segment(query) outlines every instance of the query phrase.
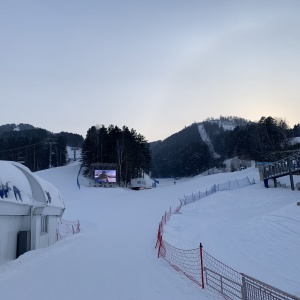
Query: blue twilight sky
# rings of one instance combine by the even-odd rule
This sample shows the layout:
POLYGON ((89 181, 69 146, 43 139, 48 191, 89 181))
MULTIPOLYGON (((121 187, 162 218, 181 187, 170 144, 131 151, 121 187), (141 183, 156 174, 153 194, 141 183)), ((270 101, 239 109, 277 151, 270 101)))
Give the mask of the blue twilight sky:
POLYGON ((54 132, 67 131, 85 135, 89 127, 97 124, 127 126, 135 129, 150 141, 165 138, 195 121, 199 122, 209 117, 214 117, 234 115, 257 121, 262 116, 282 117, 291 127, 300 122, 299 114, 300 110, 300 0, 253 0, 249 1, 215 0, 198 1, 181 0, 122 1, 80 0, 0 0, 0 88, 1 110, 0 125, 10 123, 28 123, 54 132))

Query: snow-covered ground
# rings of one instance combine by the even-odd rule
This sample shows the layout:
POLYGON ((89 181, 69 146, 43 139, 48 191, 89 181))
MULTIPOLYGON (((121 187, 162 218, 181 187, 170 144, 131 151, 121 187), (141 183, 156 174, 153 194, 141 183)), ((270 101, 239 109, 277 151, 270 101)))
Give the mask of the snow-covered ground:
POLYGON ((217 299, 217 295, 201 288, 176 271, 163 260, 157 258, 155 246, 158 224, 164 211, 179 204, 178 198, 209 188, 214 184, 248 176, 255 179, 258 184, 237 190, 219 192, 184 207, 181 215, 173 215, 165 228, 164 239, 170 244, 185 249, 197 248, 201 241, 207 252, 238 271, 248 274, 300 297, 300 206, 295 205, 300 197, 300 192, 281 188, 275 189, 265 189, 258 179, 258 172, 254 167, 238 172, 191 178, 178 180, 175 186, 172 179, 162 179, 156 189, 137 191, 121 188, 90 188, 83 185, 78 189, 76 182, 79 165, 77 161, 66 166, 38 172, 38 175, 54 184, 64 197, 66 208, 64 219, 71 220, 79 219, 81 224, 81 233, 61 241, 48 248, 29 252, 21 256, 16 260, 0 267, 0 300, 29 299, 33 300, 52 299, 175 299, 217 299))
POLYGON ((295 144, 300 144, 300 137, 295 137, 291 139, 291 143, 294 145, 295 144))

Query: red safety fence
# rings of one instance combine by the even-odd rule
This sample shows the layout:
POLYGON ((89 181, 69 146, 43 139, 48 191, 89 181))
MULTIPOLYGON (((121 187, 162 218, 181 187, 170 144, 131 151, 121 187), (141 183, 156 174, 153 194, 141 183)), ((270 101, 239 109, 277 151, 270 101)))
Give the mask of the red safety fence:
MULTIPOLYGON (((157 239, 156 246, 154 247, 158 249, 158 258, 161 257, 165 259, 174 269, 181 272, 191 280, 204 288, 204 277, 200 268, 201 264, 202 252, 202 245, 200 248, 189 250, 185 250, 174 247, 165 241, 163 239, 163 235, 164 225, 169 221, 172 214, 172 208, 170 207, 169 211, 164 214, 158 228, 157 239)), ((174 211, 174 213, 180 213, 181 208, 183 204, 180 200, 180 204, 174 211)))
POLYGON ((65 238, 78 233, 80 232, 80 224, 79 220, 73 221, 69 221, 61 219, 59 219, 57 224, 56 237, 57 241, 65 238))
MULTIPOLYGON (((300 298, 296 296, 287 293, 267 284, 245 274, 240 273, 226 265, 212 256, 204 250, 201 243, 199 248, 187 250, 177 248, 166 242, 163 238, 164 225, 169 221, 172 214, 172 208, 164 214, 158 228, 156 247, 158 250, 158 257, 162 257, 177 271, 181 272, 192 281, 203 288, 206 287, 211 290, 218 293, 227 299, 236 300, 300 300, 300 298)), ((182 206, 182 202, 179 207, 175 209, 174 213, 179 213, 182 206)))
POLYGON ((191 280, 198 285, 202 286, 201 270, 200 267, 201 261, 200 256, 200 252, 199 248, 195 249, 187 250, 179 249, 174 247, 162 239, 161 240, 159 246, 159 251, 158 255, 163 258, 176 270, 181 272, 191 280))

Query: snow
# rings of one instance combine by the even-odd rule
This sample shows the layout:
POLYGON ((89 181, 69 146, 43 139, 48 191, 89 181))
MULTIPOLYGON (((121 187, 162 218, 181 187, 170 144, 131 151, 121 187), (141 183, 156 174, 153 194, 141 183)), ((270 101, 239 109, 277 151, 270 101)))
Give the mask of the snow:
POLYGON ((1 201, 7 201, 15 203, 24 204, 35 204, 37 199, 33 199, 33 192, 29 182, 27 178, 24 173, 19 169, 21 169, 28 173, 37 181, 44 191, 49 193, 51 197, 51 203, 46 204, 49 206, 64 208, 64 204, 63 199, 59 191, 54 185, 33 173, 25 166, 17 162, 11 161, 0 161, 0 184, 8 184, 10 191, 7 198, 5 197, 2 199, 0 198, 1 201), (16 199, 13 190, 13 185, 21 192, 22 200, 16 199))
POLYGON ((69 238, 62 240, 47 248, 28 252, 17 259, 0 267, 0 299, 29 299, 33 300, 50 299, 187 299, 218 299, 217 295, 206 289, 202 289, 173 268, 163 260, 157 258, 157 252, 154 248, 159 221, 164 212, 171 207, 175 209, 179 203, 178 198, 209 188, 214 184, 245 177, 254 178, 257 184, 232 191, 221 191, 182 208, 182 214, 173 215, 165 227, 164 239, 174 246, 184 249, 195 249, 202 242, 205 250, 215 257, 238 271, 253 276, 288 292, 300 296, 300 206, 296 205, 300 195, 298 191, 280 188, 264 188, 259 179, 258 170, 252 167, 242 171, 180 179, 175 186, 172 179, 161 179, 157 188, 138 191, 122 188, 96 188, 83 185, 85 181, 80 178, 81 186, 79 191, 76 182, 80 164, 76 161, 66 166, 37 172, 39 176, 54 184, 64 197, 66 208, 63 218, 67 220, 80 220, 81 232, 69 238))
POLYGON ((233 131, 236 127, 236 125, 228 122, 229 123, 223 122, 220 121, 219 125, 223 127, 223 129, 229 131, 233 131))
POLYGON ((292 145, 296 144, 300 144, 300 137, 295 137, 291 139, 291 143, 292 145))
POLYGON ((200 136, 204 143, 205 142, 207 144, 210 150, 213 154, 215 158, 219 158, 221 156, 215 152, 213 148, 213 146, 209 137, 210 136, 208 136, 203 124, 201 123, 199 124, 198 125, 198 129, 200 136))
MULTIPOLYGON (((4 184, 8 183, 8 185, 11 190, 8 194, 8 198, 3 197, 5 198, 1 199, 1 201, 6 201, 15 202, 17 201, 12 190, 13 186, 16 186, 22 192, 22 197, 23 203, 27 204, 32 202, 32 191, 29 183, 25 175, 17 168, 10 162, 6 161, 0 161, 0 183, 4 184)), ((15 163, 16 164, 20 165, 21 164, 15 163)))

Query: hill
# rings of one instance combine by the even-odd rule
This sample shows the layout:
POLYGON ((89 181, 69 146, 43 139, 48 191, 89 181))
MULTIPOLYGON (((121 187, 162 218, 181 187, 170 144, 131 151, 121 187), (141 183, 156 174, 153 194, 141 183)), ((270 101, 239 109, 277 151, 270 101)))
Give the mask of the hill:
MULTIPOLYGON (((237 190, 220 192, 183 208, 181 215, 173 215, 166 227, 166 238, 169 243, 184 249, 196 248, 202 242, 206 251, 238 270, 274 285, 286 291, 300 296, 300 262, 298 258, 300 250, 299 227, 300 219, 296 203, 299 198, 299 193, 284 189, 265 189, 259 180, 257 171, 254 167, 243 171, 207 176, 198 176, 191 179, 185 178, 178 180, 176 186, 171 179, 161 179, 158 188, 139 192, 121 188, 110 189, 87 187, 82 184, 79 191, 75 181, 80 166, 76 162, 67 166, 40 171, 38 175, 54 184, 63 195, 66 208, 63 218, 69 220, 80 219, 81 233, 70 238, 63 240, 48 248, 26 253, 13 262, 0 267, 0 299, 11 300, 21 298, 36 300, 45 299, 143 299, 173 300, 191 299, 218 299, 218 295, 201 288, 176 271, 164 261, 158 258, 155 247, 157 228, 162 215, 171 205, 174 209, 179 203, 178 198, 210 187, 214 184, 247 176, 254 178, 258 184, 237 190), (30 285, 33 277, 35 282, 34 286, 30 285), (41 277, 41 270, 46 270, 41 277), (18 289, 14 288, 18 281, 18 289)), ((80 177, 79 182, 83 183, 84 178, 80 177)))
POLYGON ((30 170, 35 171, 48 168, 50 165, 55 167, 66 164, 67 160, 67 153, 66 146, 75 147, 81 147, 83 141, 83 137, 77 134, 63 132, 56 134, 45 129, 37 128, 29 124, 9 124, 0 126, 0 160, 12 160, 20 162, 27 166, 30 170))
POLYGON ((257 122, 253 122, 237 117, 221 117, 217 119, 210 118, 202 122, 193 124, 176 133, 162 141, 157 141, 150 144, 152 153, 152 165, 151 169, 154 177, 170 177, 193 176, 213 167, 222 168, 225 160, 237 157, 241 160, 271 161, 275 161, 287 156, 288 151, 299 149, 299 144, 294 144, 295 138, 299 132, 299 124, 292 129, 288 128, 286 122, 278 118, 268 117, 263 117, 257 122))
POLYGON ((42 130, 47 132, 49 136, 52 135, 58 135, 63 136, 66 140, 66 144, 71 147, 81 147, 81 146, 83 142, 83 138, 81 135, 62 131, 59 133, 53 133, 45 129, 42 129, 34 126, 30 124, 23 124, 25 123, 15 124, 14 123, 10 124, 0 125, 0 137, 9 137, 14 136, 14 133, 22 131, 24 137, 28 131, 33 130, 42 130))

